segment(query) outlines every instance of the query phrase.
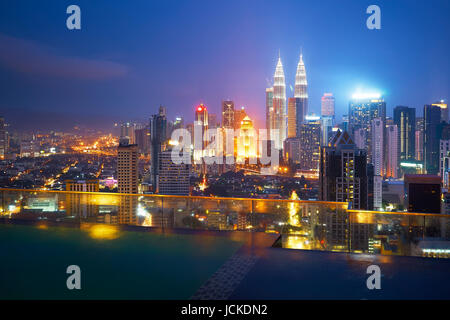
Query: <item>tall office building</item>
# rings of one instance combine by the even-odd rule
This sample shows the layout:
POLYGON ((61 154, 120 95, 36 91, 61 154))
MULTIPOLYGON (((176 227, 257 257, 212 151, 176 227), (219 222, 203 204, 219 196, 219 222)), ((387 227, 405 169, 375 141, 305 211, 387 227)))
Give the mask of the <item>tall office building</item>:
POLYGON ((201 175, 206 173, 206 164, 204 158, 206 155, 206 151, 208 139, 207 133, 208 129, 208 111, 206 105, 201 104, 196 107, 195 111, 194 134, 194 141, 193 145, 194 147, 194 152, 193 156, 195 164, 199 165, 201 175))
POLYGON ((386 121, 386 104, 379 94, 355 94, 349 104, 349 130, 351 135, 355 134, 356 130, 361 129, 365 130, 365 138, 364 149, 368 150, 367 154, 368 162, 372 164, 372 145, 371 140, 372 136, 371 132, 371 121, 376 118, 380 118, 384 124, 386 121))
POLYGON ((308 112, 308 100, 307 85, 307 81, 305 65, 303 61, 303 57, 301 53, 297 68, 295 80, 294 97, 300 99, 300 107, 297 109, 302 111, 302 114, 299 110, 299 112, 303 120, 308 112))
POLYGON ((274 122, 273 111, 274 113, 273 104, 273 87, 269 88, 266 88, 266 128, 268 132, 268 138, 270 137, 270 133, 269 130, 275 126, 274 122))
POLYGON ((237 163, 242 163, 247 162, 256 164, 257 153, 257 149, 258 145, 257 140, 255 129, 254 129, 252 120, 247 116, 242 120, 241 126, 239 131, 239 135, 237 138, 237 160, 236 158, 237 163))
POLYGON ((372 137, 371 141, 372 145, 372 162, 374 171, 373 174, 373 206, 374 210, 380 210, 382 207, 382 181, 384 173, 384 152, 385 148, 384 141, 384 124, 380 117, 373 119, 371 124, 372 126, 371 131, 372 137))
POLYGON ((300 137, 300 129, 301 125, 305 122, 305 117, 306 117, 304 108, 305 106, 304 99, 300 98, 289 98, 288 103, 288 138, 296 137, 300 137))
POLYGON ((327 116, 334 117, 335 115, 335 98, 334 98, 332 93, 324 93, 324 94, 321 99, 321 112, 323 118, 323 116, 327 116))
POLYGON ((142 154, 149 154, 150 152, 151 147, 150 138, 150 134, 149 127, 147 126, 145 127, 140 129, 136 129, 134 133, 135 137, 135 142, 138 146, 138 152, 142 154))
POLYGON ((293 138, 297 136, 297 113, 296 98, 289 98, 288 101, 288 127, 287 138, 293 138))
POLYGON ((441 110, 441 122, 446 122, 448 123, 450 119, 449 118, 449 112, 448 105, 444 102, 446 101, 442 100, 441 101, 434 103, 431 105, 439 107, 441 110))
POLYGON ((284 147, 284 158, 290 163, 300 164, 301 152, 301 139, 297 137, 293 137, 295 138, 289 138, 285 140, 284 147))
POLYGON ((138 193, 138 146, 135 144, 123 144, 118 146, 117 166, 118 188, 118 193, 138 193))
POLYGON ((332 134, 332 132, 334 124, 334 117, 330 116, 322 116, 321 119, 322 132, 321 135, 321 144, 324 146, 328 145, 328 143, 332 134))
POLYGON ((165 113, 165 108, 160 107, 158 114, 151 116, 150 121, 150 130, 151 152, 151 178, 153 190, 155 192, 157 192, 158 177, 158 170, 159 154, 164 150, 167 139, 167 121, 165 113))
POLYGON ((387 138, 387 149, 386 172, 386 177, 391 178, 398 178, 398 163, 399 165, 398 156, 398 129, 397 125, 389 125, 386 130, 387 132, 386 136, 387 138))
POLYGON ((371 121, 371 131, 372 139, 371 137, 372 149, 372 162, 371 162, 374 166, 374 176, 384 176, 384 141, 383 137, 384 131, 384 124, 381 118, 376 118, 371 121))
POLYGON ((182 163, 174 163, 171 158, 173 150, 169 149, 168 150, 162 151, 159 158, 158 193, 166 195, 173 195, 188 196, 190 193, 190 153, 184 153, 183 156, 182 163))
POLYGON ((320 142, 321 126, 320 117, 316 116, 306 116, 305 122, 300 126, 300 133, 299 137, 300 143, 300 168, 303 170, 317 171, 319 169, 320 151, 320 142))
POLYGON ((415 143, 415 150, 416 148, 415 157, 416 161, 424 161, 423 150, 424 130, 424 118, 422 117, 416 117, 416 122, 415 143))
POLYGON ((4 159, 6 154, 7 154, 9 145, 9 139, 8 134, 6 130, 6 127, 5 122, 3 117, 0 117, 0 159, 4 159))
POLYGON ((332 93, 324 93, 321 99, 321 104, 322 126, 322 145, 324 146, 328 145, 328 143, 332 134, 332 129, 334 125, 335 113, 335 99, 332 93))
POLYGON ((424 108, 424 166, 427 174, 436 175, 439 171, 439 151, 441 112, 441 108, 437 106, 429 105, 425 105, 424 108))
POLYGON ((240 109, 236 109, 234 113, 234 129, 238 130, 241 127, 243 119, 247 116, 244 105, 240 109))
POLYGON ((268 129, 270 129, 270 136, 271 140, 274 140, 275 148, 281 150, 283 147, 283 143, 286 138, 286 90, 285 77, 282 62, 279 56, 274 76, 273 95, 273 110, 271 115, 272 121, 272 126, 268 129), (275 137, 274 130, 278 130, 278 137, 275 137))
POLYGON ((350 202, 353 209, 369 209, 368 196, 368 181, 367 158, 366 151, 358 149, 352 139, 349 133, 345 131, 343 132, 339 130, 330 142, 329 146, 325 147, 321 147, 320 152, 319 198, 323 201, 329 201, 350 202))
POLYGON ((398 141, 399 143, 399 161, 407 161, 414 160, 416 155, 415 152, 415 143, 416 121, 416 109, 403 106, 398 106, 394 108, 394 123, 397 125, 399 137, 398 141))
POLYGON ((230 100, 226 100, 222 101, 222 126, 223 128, 232 129, 234 128, 234 121, 235 111, 234 102, 230 100))

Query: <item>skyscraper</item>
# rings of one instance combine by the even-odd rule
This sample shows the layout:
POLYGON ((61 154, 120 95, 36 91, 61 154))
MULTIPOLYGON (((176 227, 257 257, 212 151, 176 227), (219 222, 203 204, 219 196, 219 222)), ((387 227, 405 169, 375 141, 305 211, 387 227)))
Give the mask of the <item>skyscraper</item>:
POLYGON ((244 163, 246 160, 250 163, 256 163, 257 153, 257 146, 258 148, 256 133, 254 129, 252 120, 247 116, 243 120, 240 128, 239 135, 237 138, 237 163, 244 163))
POLYGON ((270 134, 271 140, 275 140, 275 148, 281 150, 283 147, 283 143, 286 138, 286 90, 285 77, 282 62, 279 56, 274 76, 273 95, 273 110, 272 114, 273 120, 273 127, 270 127, 270 134), (278 130, 278 137, 276 137, 273 130, 278 130))
POLYGON ((303 122, 308 112, 308 102, 307 83, 307 79, 305 65, 303 61, 303 57, 300 53, 300 58, 297 67, 295 81, 294 96, 296 99, 297 121, 297 127, 298 129, 303 122))
POLYGON ((241 127, 243 119, 247 116, 244 105, 240 109, 236 109, 234 113, 234 129, 238 130, 241 127))
POLYGON ((415 156, 417 161, 424 161, 424 157, 423 154, 424 150, 423 150, 424 130, 424 121, 423 117, 416 117, 416 121, 415 146, 416 152, 415 156))
POLYGON ((118 193, 138 193, 138 146, 135 144, 123 144, 118 146, 117 168, 118 184, 118 193))
POLYGON ((394 122, 398 128, 399 140, 398 138, 399 146, 399 161, 409 161, 415 159, 415 143, 416 119, 415 115, 416 111, 415 108, 411 108, 403 106, 397 106, 394 110, 394 122))
POLYGON ((296 98, 289 98, 288 101, 288 127, 287 138, 293 138, 297 136, 297 113, 296 98))
POLYGON ((334 98, 332 93, 324 93, 324 94, 321 99, 321 112, 322 116, 329 116, 334 117, 335 115, 335 98, 334 98))
POLYGON ((235 111, 234 102, 229 100, 226 100, 222 101, 222 127, 225 128, 230 129, 234 128, 234 119, 235 111))
POLYGON ((429 105, 425 105, 424 109, 424 166, 427 174, 436 175, 439 171, 439 152, 440 130, 441 112, 441 108, 437 106, 429 105))
POLYGON ((322 133, 322 145, 326 146, 328 144, 334 123, 335 111, 335 99, 332 93, 324 93, 321 99, 321 103, 322 133))
POLYGON ((194 134, 194 163, 200 165, 201 173, 204 174, 206 173, 206 165, 204 161, 204 157, 206 156, 206 151, 208 139, 207 135, 208 127, 208 115, 207 106, 201 104, 196 107, 195 111, 194 134))
POLYGON ((268 138, 270 138, 270 129, 274 127, 275 126, 274 122, 273 113, 273 87, 269 88, 266 88, 266 126, 268 138))
POLYGON ((136 129, 134 132, 135 138, 135 142, 138 146, 138 152, 141 153, 145 154, 149 154, 151 148, 149 127, 147 126, 145 127, 140 129, 136 129))
POLYGON ((384 141, 383 137, 384 129, 384 124, 381 118, 376 118, 371 121, 371 131, 372 139, 371 137, 372 149, 372 162, 371 162, 374 166, 374 176, 383 176, 384 152, 384 141))
POLYGON ((387 150, 386 171, 386 177, 391 178, 398 178, 398 129, 397 125, 389 125, 386 130, 387 132, 386 136, 387 138, 387 150))
POLYGON ((4 159, 4 158, 8 151, 9 142, 8 135, 6 128, 5 122, 3 117, 0 117, 0 159, 4 159))
POLYGON ((169 149, 161 152, 159 159, 158 191, 160 194, 173 195, 188 196, 190 192, 190 153, 183 153, 183 163, 174 163, 172 160, 172 151, 169 147, 169 149))
POLYGON ((304 123, 300 127, 300 132, 299 136, 300 144, 300 168, 303 170, 309 170, 313 171, 318 170, 319 166, 320 152, 320 142, 321 126, 320 117, 316 116, 307 116, 304 123))
POLYGON ((157 192, 158 174, 158 169, 159 155, 163 150, 167 139, 166 135, 167 131, 167 121, 165 113, 165 108, 160 107, 158 114, 154 115, 150 118, 150 130, 151 152, 151 179, 154 192, 157 192))
POLYGON ((384 141, 384 124, 381 118, 376 118, 372 120, 372 126, 371 131, 372 137, 371 141, 372 145, 372 162, 374 171, 373 184, 373 204, 374 210, 380 210, 382 207, 382 181, 384 173, 384 152, 385 148, 384 141))
POLYGON ((365 138, 364 149, 368 150, 367 157, 369 163, 372 163, 372 148, 371 137, 372 139, 371 130, 371 121, 376 118, 380 118, 384 124, 386 121, 386 104, 379 94, 355 94, 349 104, 349 130, 351 135, 355 134, 356 130, 361 129, 366 130, 365 138))
POLYGON ((320 152, 319 198, 323 201, 329 201, 350 202, 353 209, 368 209, 368 184, 367 161, 366 151, 358 149, 352 139, 349 133, 345 131, 338 131, 330 142, 330 146, 325 147, 321 147, 320 152))
POLYGON ((441 109, 441 121, 447 122, 448 123, 450 119, 449 118, 449 111, 447 103, 446 104, 444 100, 442 100, 438 102, 431 104, 434 106, 440 107, 441 109))

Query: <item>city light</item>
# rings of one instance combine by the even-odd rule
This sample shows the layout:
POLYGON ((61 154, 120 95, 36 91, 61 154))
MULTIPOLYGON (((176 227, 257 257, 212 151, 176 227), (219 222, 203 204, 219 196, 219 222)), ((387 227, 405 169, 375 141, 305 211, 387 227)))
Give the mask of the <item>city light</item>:
POLYGON ((352 95, 352 99, 357 100, 375 99, 379 99, 381 98, 381 94, 379 93, 355 93, 352 95))

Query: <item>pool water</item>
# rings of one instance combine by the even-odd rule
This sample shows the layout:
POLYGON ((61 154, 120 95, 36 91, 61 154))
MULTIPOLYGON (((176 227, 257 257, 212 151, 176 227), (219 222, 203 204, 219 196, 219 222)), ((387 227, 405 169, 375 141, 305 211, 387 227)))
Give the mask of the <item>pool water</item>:
POLYGON ((241 247, 243 243, 223 237, 200 235, 161 234, 150 232, 136 232, 120 231, 114 227, 89 228, 83 229, 74 228, 7 225, 0 225, 0 299, 187 299, 231 256, 241 247), (66 272, 68 265, 78 265, 81 270, 81 290, 68 290, 65 282, 69 276, 66 272))

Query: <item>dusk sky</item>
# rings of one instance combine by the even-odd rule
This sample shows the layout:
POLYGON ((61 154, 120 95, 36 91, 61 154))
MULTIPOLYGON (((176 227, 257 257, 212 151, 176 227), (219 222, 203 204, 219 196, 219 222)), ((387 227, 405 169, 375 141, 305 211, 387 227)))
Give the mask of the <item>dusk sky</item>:
POLYGON ((337 119, 347 112, 349 99, 355 90, 379 91, 384 95, 390 116, 395 105, 415 106, 421 116, 423 105, 450 97, 450 39, 450 0, 323 0, 319 1, 255 0, 102 1, 2 0, 0 6, 0 112, 14 128, 62 128, 80 124, 105 128, 115 121, 147 121, 161 103, 167 108, 169 120, 181 114, 189 122, 193 120, 194 106, 202 102, 206 104, 211 112, 219 114, 222 99, 233 99, 237 106, 246 106, 249 115, 262 127, 265 120, 265 88, 271 84, 279 49, 285 71, 288 97, 294 96, 289 87, 293 84, 301 47, 307 72, 310 112, 320 113, 320 98, 325 91, 335 93, 337 119), (66 7, 75 3, 81 7, 81 30, 67 30, 66 25, 66 7), (366 8, 372 4, 381 6, 381 30, 366 29, 366 8))

